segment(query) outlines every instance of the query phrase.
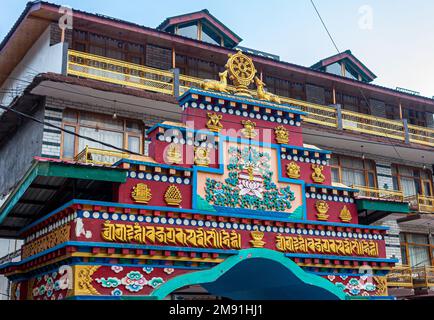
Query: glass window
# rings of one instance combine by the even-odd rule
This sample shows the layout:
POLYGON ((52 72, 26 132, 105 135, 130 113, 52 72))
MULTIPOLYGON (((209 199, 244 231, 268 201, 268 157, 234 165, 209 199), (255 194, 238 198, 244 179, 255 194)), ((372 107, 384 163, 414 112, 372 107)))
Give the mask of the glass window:
MULTIPOLYGON (((76 136, 73 135, 65 132, 63 134, 63 157, 69 159, 73 159, 75 155, 74 153, 75 147, 75 140, 76 136)), ((67 131, 75 132, 75 127, 71 126, 64 126, 64 129, 69 130, 67 131)))
POLYGON ((410 264, 408 262, 407 256, 406 247, 405 245, 401 245, 401 253, 402 261, 402 265, 406 265, 410 264))
POLYGON ((198 28, 196 24, 196 23, 192 24, 184 25, 179 26, 178 30, 178 34, 182 36, 190 38, 197 39, 198 33, 198 28))
POLYGON ((128 150, 132 152, 139 153, 140 153, 140 138, 138 137, 133 136, 129 136, 128 139, 128 150))
POLYGON ((141 130, 140 126, 138 122, 131 121, 127 121, 126 123, 127 131, 132 132, 140 132, 141 130))
POLYGON ((332 171, 332 181, 338 183, 340 182, 339 171, 339 169, 337 168, 332 168, 331 173, 332 171))
POLYGON ((431 196, 433 188, 432 187, 431 172, 428 170, 424 170, 419 168, 415 168, 399 165, 392 165, 392 173, 394 181, 399 188, 398 189, 402 191, 406 197, 413 197, 417 195, 422 195, 431 196))
POLYGON ((341 76, 342 76, 342 68, 340 63, 334 63, 326 67, 326 72, 341 76))
POLYGON ((428 236, 423 234, 407 234, 407 241, 408 243, 419 244, 429 244, 428 236))
POLYGON ((401 250, 403 257, 403 264, 407 264, 412 267, 416 267, 429 266, 432 264, 434 246, 429 244, 429 236, 425 234, 412 234, 408 233, 400 235, 401 245, 401 250))
MULTIPOLYGON (((128 120, 120 118, 114 119, 109 115, 97 114, 86 112, 66 109, 63 114, 64 127, 81 135, 87 137, 112 145, 117 148, 128 149, 136 153, 140 153, 143 139, 143 126, 141 121, 128 120)), ((63 157, 70 159, 86 148, 86 146, 99 149, 106 150, 120 151, 120 150, 106 146, 100 143, 91 141, 83 138, 78 138, 78 141, 73 135, 64 134, 63 143, 63 157)))
POLYGON ((70 109, 65 109, 63 113, 63 119, 65 122, 72 123, 77 123, 78 115, 79 114, 75 111, 70 109))
POLYGON ((205 24, 202 24, 202 30, 201 37, 202 41, 218 45, 221 45, 221 37, 215 32, 205 24))
POLYGON ((332 176, 333 182, 339 182, 344 184, 348 186, 367 186, 372 188, 376 188, 377 184, 375 166, 374 162, 357 158, 343 156, 333 155, 330 162, 332 169, 332 176))
MULTIPOLYGON (((119 132, 115 132, 93 128, 81 127, 79 131, 80 135, 92 138, 96 140, 101 141, 105 143, 110 144, 116 147, 121 148, 123 147, 123 134, 119 132)), ((85 139, 79 138, 79 150, 83 150, 86 146, 100 149, 105 150, 116 150, 107 146, 85 139)))
POLYGON ((80 124, 85 126, 100 127, 111 130, 123 130, 123 120, 119 119, 112 119, 114 118, 106 115, 101 115, 89 113, 81 113, 80 116, 80 124))
POLYGON ((346 70, 345 76, 352 79, 357 80, 359 79, 359 74, 347 63, 345 66, 346 68, 345 72, 346 70))

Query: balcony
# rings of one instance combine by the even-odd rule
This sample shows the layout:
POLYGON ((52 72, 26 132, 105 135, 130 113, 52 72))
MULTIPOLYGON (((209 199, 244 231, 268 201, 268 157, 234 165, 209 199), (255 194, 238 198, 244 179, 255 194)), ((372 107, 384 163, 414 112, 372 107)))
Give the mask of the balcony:
MULTIPOLYGON (((171 95, 176 95, 177 89, 181 95, 191 87, 200 87, 203 79, 182 75, 176 76, 172 71, 166 71, 85 53, 69 50, 68 55, 68 66, 67 71, 68 75, 103 81, 114 84, 171 95), (179 79, 179 88, 177 85, 179 79)), ((414 143, 426 146, 434 146, 434 130, 427 128, 407 124, 401 121, 396 121, 339 109, 334 107, 315 104, 285 97, 280 97, 283 103, 297 106, 308 114, 304 119, 308 123, 359 133, 386 138, 405 143, 414 143)), ((256 95, 256 91, 251 91, 252 95, 256 95)), ((229 86, 229 90, 234 89, 229 86)))
POLYGON ((434 266, 426 266, 414 268, 407 266, 395 266, 387 276, 388 287, 399 288, 430 288, 434 287, 434 266))
POLYGON ((403 192, 394 190, 385 190, 374 188, 367 187, 363 186, 353 185, 350 187, 359 190, 359 197, 367 198, 386 201, 402 202, 406 202, 404 200, 404 196, 403 192))
POLYGON ((430 288, 434 287, 434 266, 425 266, 421 267, 415 268, 413 270, 413 282, 414 288, 430 288))
POLYGON ((97 165, 104 166, 111 166, 118 161, 122 159, 127 159, 131 156, 129 154, 120 152, 114 151, 103 150, 86 146, 86 148, 77 155, 74 160, 80 163, 97 165))
POLYGON ((414 196, 410 196, 405 198, 410 204, 411 208, 415 211, 419 212, 420 213, 430 214, 434 214, 434 197, 425 196, 421 195, 416 195, 414 196))
POLYGON ((387 278, 388 287, 409 288, 413 288, 413 276, 411 267, 407 266, 395 266, 388 275, 387 278))

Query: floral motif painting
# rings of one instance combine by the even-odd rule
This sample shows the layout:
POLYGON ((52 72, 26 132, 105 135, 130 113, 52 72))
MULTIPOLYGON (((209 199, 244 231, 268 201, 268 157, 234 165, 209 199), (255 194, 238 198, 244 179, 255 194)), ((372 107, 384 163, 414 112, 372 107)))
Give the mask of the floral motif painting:
POLYGON ((67 294, 69 285, 69 280, 67 274, 62 274, 56 271, 38 277, 34 280, 34 284, 32 288, 32 296, 34 300, 61 300, 65 298, 67 294))
POLYGON ((253 210, 272 211, 284 212, 292 208, 292 203, 295 199, 295 195, 290 186, 279 188, 273 181, 273 172, 270 165, 271 157, 269 153, 260 151, 252 147, 229 147, 229 163, 227 164, 228 178, 223 182, 218 181, 211 178, 207 178, 206 183, 206 201, 214 206, 223 207, 240 208, 253 210))
POLYGON ((346 295, 351 296, 373 296, 384 295, 384 290, 383 285, 380 280, 379 282, 377 277, 373 277, 368 275, 356 276, 358 277, 341 275, 339 276, 330 275, 326 277, 326 278, 344 291, 346 295))

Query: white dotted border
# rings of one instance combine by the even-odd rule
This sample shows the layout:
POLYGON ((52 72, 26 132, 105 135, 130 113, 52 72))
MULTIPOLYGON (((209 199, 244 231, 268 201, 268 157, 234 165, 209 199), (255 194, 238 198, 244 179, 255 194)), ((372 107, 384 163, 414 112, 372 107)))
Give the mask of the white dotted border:
POLYGON ((262 232, 269 232, 285 234, 312 236, 317 236, 339 238, 375 240, 384 240, 382 235, 345 232, 326 231, 302 229, 283 227, 260 226, 247 224, 242 224, 227 222, 220 222, 212 221, 196 220, 177 218, 154 217, 130 214, 104 213, 84 211, 80 215, 84 218, 90 218, 117 221, 126 221, 143 223, 162 224, 166 224, 176 226, 187 226, 211 228, 229 229, 238 230, 245 230, 249 231, 258 230, 262 232))
POLYGON ((129 171, 128 173, 128 177, 134 179, 144 180, 148 181, 165 182, 173 184, 186 185, 190 185, 192 181, 190 178, 185 178, 173 176, 169 176, 165 175, 148 173, 141 172, 129 171))
MULTIPOLYGON (((186 102, 183 106, 183 110, 190 106, 194 109, 198 108, 202 110, 220 112, 224 114, 235 115, 253 119, 268 121, 276 123, 300 127, 302 122, 297 121, 297 122, 292 119, 287 119, 281 116, 275 116, 263 114, 256 112, 249 112, 231 108, 227 109, 226 107, 215 106, 209 105, 211 104, 206 105, 202 103, 198 105, 195 101, 190 104, 186 102)), ((281 111, 284 112, 286 111, 281 111)), ((287 112, 290 113, 292 112, 287 112)))

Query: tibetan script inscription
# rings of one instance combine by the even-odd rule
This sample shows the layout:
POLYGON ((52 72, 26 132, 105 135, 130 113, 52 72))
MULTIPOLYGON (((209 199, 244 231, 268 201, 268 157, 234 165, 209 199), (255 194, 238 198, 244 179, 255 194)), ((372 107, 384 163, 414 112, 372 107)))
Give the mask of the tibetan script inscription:
POLYGON ((280 252, 295 253, 328 254, 344 255, 349 256, 363 256, 378 257, 379 255, 378 244, 373 241, 344 240, 326 239, 319 239, 299 237, 285 237, 279 234, 276 238, 276 247, 280 252))
POLYGON ((145 226, 141 226, 137 223, 133 225, 119 224, 113 224, 109 221, 104 223, 101 235, 104 240, 110 242, 136 243, 152 245, 157 244, 203 248, 230 249, 241 249, 241 235, 235 231, 229 232, 222 230, 218 231, 214 229, 207 230, 203 229, 188 229, 164 227, 145 226))

